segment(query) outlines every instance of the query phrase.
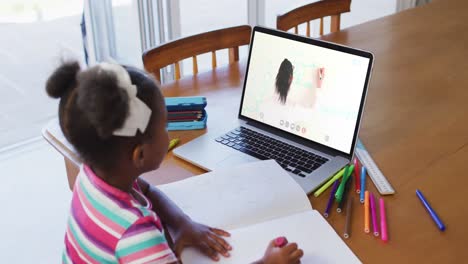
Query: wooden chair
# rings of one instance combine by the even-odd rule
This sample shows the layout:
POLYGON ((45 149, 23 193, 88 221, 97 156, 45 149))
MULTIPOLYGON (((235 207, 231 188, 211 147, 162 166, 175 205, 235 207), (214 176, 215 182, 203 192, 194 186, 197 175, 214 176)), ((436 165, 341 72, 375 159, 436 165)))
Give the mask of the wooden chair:
POLYGON ((320 36, 323 36, 323 18, 331 15, 331 23, 330 30, 332 33, 340 30, 340 14, 350 11, 351 0, 323 0, 299 7, 282 15, 277 16, 277 29, 287 31, 294 28, 294 33, 298 35, 298 27, 300 24, 307 23, 306 30, 306 36, 310 38, 310 21, 317 19, 320 19, 320 36))
POLYGON ((217 67, 216 50, 229 49, 229 63, 239 60, 239 46, 250 44, 251 31, 251 27, 247 25, 227 28, 204 33, 183 38, 163 44, 159 46, 143 52, 143 63, 146 70, 151 73, 160 81, 160 69, 175 63, 175 80, 181 79, 180 62, 181 60, 192 57, 193 61, 193 74, 196 75, 198 71, 197 55, 212 52, 212 68, 217 67))

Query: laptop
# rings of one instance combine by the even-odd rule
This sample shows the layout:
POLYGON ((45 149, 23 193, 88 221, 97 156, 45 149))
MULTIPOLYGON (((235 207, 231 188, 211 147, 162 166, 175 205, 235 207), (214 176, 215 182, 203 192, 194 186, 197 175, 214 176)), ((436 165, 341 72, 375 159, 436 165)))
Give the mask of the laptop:
POLYGON ((310 193, 350 162, 353 157, 373 62, 373 55, 368 52, 344 46, 257 26, 252 32, 248 61, 237 120, 218 130, 209 129, 206 134, 175 149, 174 155, 207 170, 213 170, 259 160, 273 159, 296 180, 306 193, 310 193))

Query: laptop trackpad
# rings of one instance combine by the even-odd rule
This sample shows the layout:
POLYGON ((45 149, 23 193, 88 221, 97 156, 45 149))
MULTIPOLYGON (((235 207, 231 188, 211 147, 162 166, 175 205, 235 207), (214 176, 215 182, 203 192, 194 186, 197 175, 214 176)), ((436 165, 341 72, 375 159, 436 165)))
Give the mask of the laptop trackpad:
POLYGON ((216 167, 232 167, 238 165, 243 164, 247 162, 255 161, 258 159, 249 156, 239 155, 230 155, 225 159, 217 163, 216 167))

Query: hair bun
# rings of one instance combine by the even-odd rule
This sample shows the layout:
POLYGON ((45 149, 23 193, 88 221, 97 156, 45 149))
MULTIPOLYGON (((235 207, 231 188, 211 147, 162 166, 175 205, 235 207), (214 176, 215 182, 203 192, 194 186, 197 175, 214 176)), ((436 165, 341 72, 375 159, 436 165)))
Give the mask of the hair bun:
POLYGON ((106 139, 112 136, 113 132, 123 126, 129 112, 129 99, 125 90, 119 87, 116 74, 112 72, 104 71, 98 67, 93 67, 80 73, 79 79, 77 105, 86 116, 98 133, 99 137, 106 139))
POLYGON ((76 61, 67 62, 63 63, 60 67, 56 69, 53 73, 48 79, 46 83, 46 89, 47 93, 50 97, 57 98, 61 98, 66 92, 75 87, 77 82, 76 79, 77 75, 80 70, 80 64, 76 61))

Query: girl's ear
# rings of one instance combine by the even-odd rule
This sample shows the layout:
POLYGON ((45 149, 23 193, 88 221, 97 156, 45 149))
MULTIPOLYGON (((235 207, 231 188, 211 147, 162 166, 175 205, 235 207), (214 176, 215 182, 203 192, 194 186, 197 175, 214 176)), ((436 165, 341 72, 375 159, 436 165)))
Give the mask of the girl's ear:
POLYGON ((145 156, 144 149, 142 145, 137 145, 134 149, 132 155, 132 161, 135 167, 139 169, 141 169, 144 167, 145 161, 145 156))
POLYGON ((289 77, 288 84, 291 85, 293 79, 293 75, 292 73, 289 77))

